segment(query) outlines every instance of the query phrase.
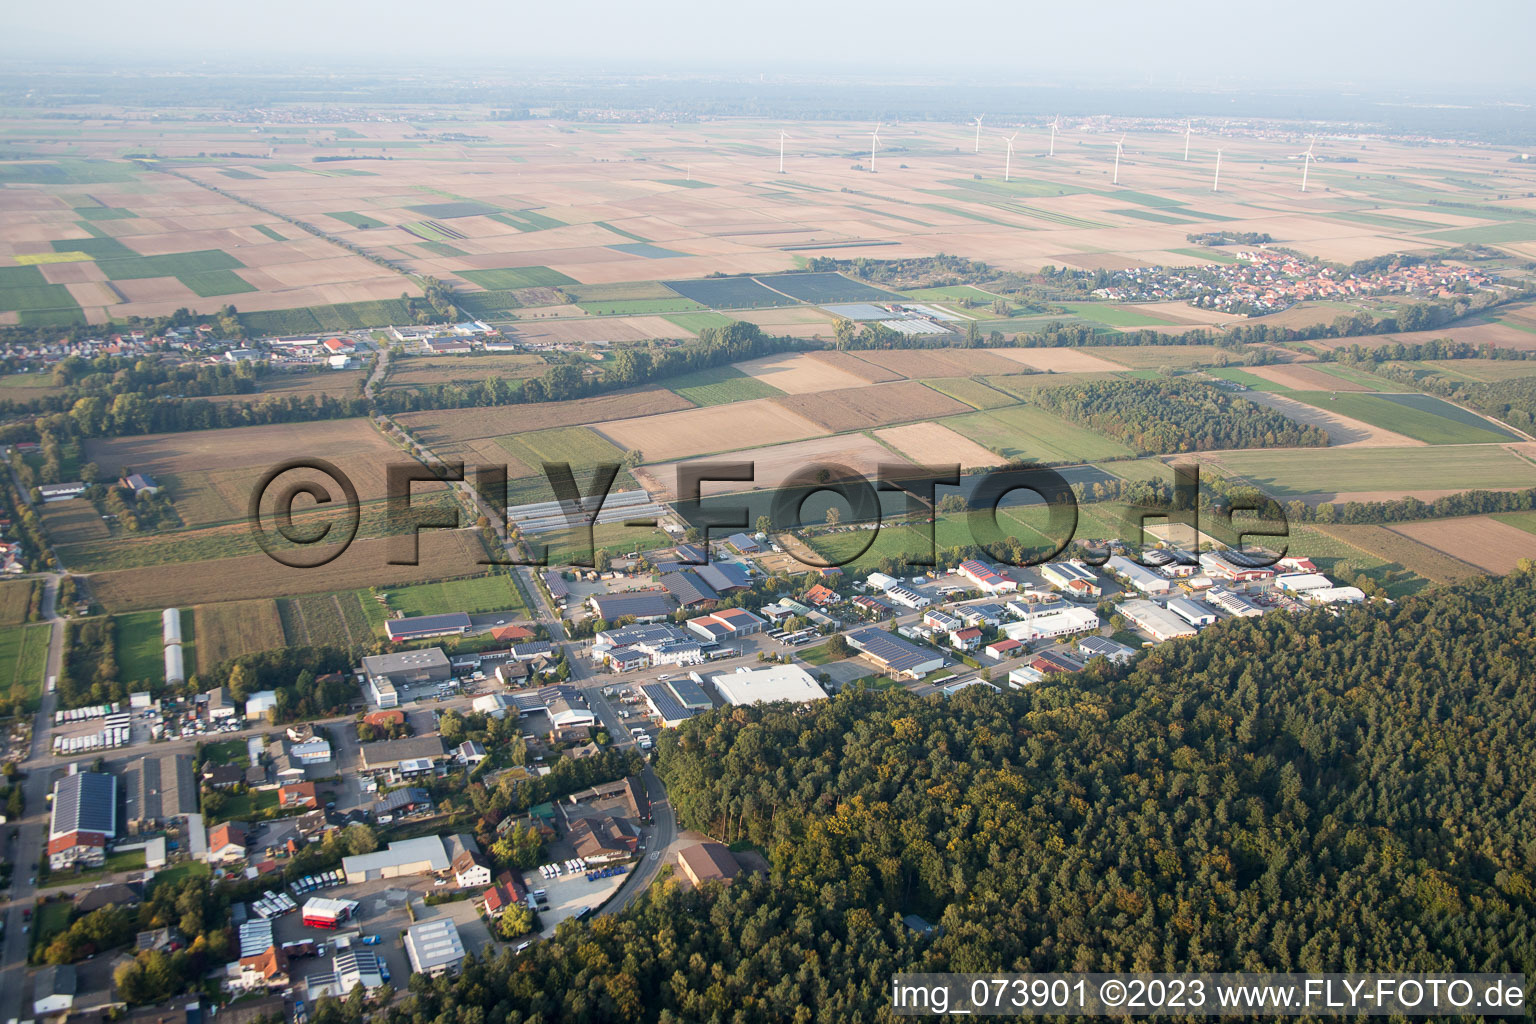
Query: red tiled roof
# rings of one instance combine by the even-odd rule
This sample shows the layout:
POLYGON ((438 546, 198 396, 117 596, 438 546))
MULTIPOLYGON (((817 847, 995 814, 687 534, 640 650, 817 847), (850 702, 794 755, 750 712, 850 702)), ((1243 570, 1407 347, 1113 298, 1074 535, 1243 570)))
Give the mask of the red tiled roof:
POLYGON ((60 836, 49 841, 46 852, 51 856, 77 847, 106 847, 106 837, 103 833, 76 831, 60 836))

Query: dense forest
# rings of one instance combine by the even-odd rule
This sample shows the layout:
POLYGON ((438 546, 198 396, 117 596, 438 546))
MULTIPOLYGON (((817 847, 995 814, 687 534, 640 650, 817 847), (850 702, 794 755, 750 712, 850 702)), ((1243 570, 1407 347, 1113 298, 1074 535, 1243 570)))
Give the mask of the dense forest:
POLYGON ((1123 442, 1140 453, 1169 453, 1257 447, 1327 446, 1327 433, 1315 426, 1299 424, 1272 410, 1201 383, 1177 379, 1158 380, 1102 380, 1034 390, 1032 398, 1040 406, 1123 442))
MULTIPOLYGON (((1015 695, 973 688, 949 699, 920 699, 901 691, 852 691, 808 707, 743 707, 707 714, 663 734, 657 762, 684 826, 766 850, 771 873, 691 893, 663 883, 624 914, 562 925, 552 940, 472 964, 458 981, 412 978, 405 1003, 370 1018, 396 1024, 583 1021, 842 1021, 884 1019, 888 976, 896 970, 1105 970, 1536 971, 1536 683, 1536 581, 1528 569, 1397 604, 1230 621, 1146 655, 1131 668, 1092 667, 1075 678, 1015 695), (903 926, 909 912, 942 926, 930 939, 903 926)), ((361 1007, 326 1001, 314 1010, 315 1024, 361 1019, 361 1007)))

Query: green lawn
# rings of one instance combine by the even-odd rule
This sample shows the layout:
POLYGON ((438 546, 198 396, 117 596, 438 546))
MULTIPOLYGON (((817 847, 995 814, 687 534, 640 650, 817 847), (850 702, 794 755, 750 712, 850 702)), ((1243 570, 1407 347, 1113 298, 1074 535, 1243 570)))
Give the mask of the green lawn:
POLYGON ((33 927, 35 931, 35 944, 44 945, 69 926, 72 908, 72 904, 68 899, 45 902, 38 906, 34 916, 33 927))
POLYGON ((1116 441, 1071 423, 1049 412, 1032 405, 1016 405, 947 418, 939 422, 1010 459, 1022 458, 1051 463, 1070 463, 1129 457, 1132 453, 1130 449, 1116 441))
POLYGON ((119 851, 107 855, 104 869, 106 873, 129 871, 140 871, 146 869, 146 852, 142 849, 137 850, 119 851))
POLYGON ((212 825, 226 821, 247 820, 259 813, 276 808, 280 799, 278 790, 269 789, 259 791, 228 795, 225 804, 216 815, 207 816, 207 824, 212 825))
POLYGON ((196 861, 185 861, 157 872, 151 885, 156 886, 163 884, 176 884, 187 878, 211 878, 211 869, 208 864, 196 861))
POLYGON ((702 407, 781 395, 782 391, 731 366, 725 366, 701 370, 671 379, 668 383, 673 391, 702 407))
POLYGON ((246 740, 240 739, 229 739, 222 741, 210 742, 202 744, 202 753, 204 761, 248 767, 250 765, 246 740))
POLYGON ((1290 397, 1315 407, 1346 416, 1431 444, 1473 444, 1513 440, 1515 435, 1497 429, 1479 418, 1433 396, 1425 395, 1388 395, 1354 392, 1315 392, 1297 391, 1288 393, 1290 397))
POLYGON ((1208 375, 1227 381, 1244 385, 1251 390, 1267 392, 1283 392, 1287 390, 1283 386, 1238 368, 1232 367, 1214 367, 1205 371, 1208 375))
POLYGON ((1359 492, 1407 493, 1429 487, 1439 490, 1459 490, 1536 487, 1536 467, 1503 447, 1485 447, 1437 450, 1430 448, 1388 449, 1326 449, 1255 450, 1222 454, 1220 462, 1232 472, 1244 476, 1270 496, 1282 499, 1302 495, 1359 492))
POLYGON ((526 613, 517 589, 504 573, 488 576, 387 589, 389 608, 411 616, 461 612, 476 614, 507 610, 520 615, 526 613))

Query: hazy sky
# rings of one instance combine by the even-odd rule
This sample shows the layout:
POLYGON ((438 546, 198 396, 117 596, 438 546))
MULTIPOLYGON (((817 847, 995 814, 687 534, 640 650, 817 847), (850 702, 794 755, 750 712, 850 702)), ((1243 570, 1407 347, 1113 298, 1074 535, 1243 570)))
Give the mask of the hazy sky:
POLYGON ((962 0, 955 2, 796 0, 744 4, 723 0, 566 0, 560 3, 392 0, 254 0, 244 3, 209 3, 205 0, 75 0, 65 3, 13 3, 6 5, 7 49, 11 57, 102 56, 140 63, 193 54, 210 65, 257 56, 320 57, 348 67, 402 59, 459 68, 550 66, 671 71, 711 70, 908 74, 932 78, 1144 82, 1165 87, 1268 81, 1305 88, 1350 81, 1419 95, 1437 90, 1503 92, 1522 99, 1536 88, 1536 63, 1528 55, 1536 34, 1536 4, 1529 0, 1487 0, 1469 8, 1439 0, 1290 0, 1278 3, 1246 3, 1241 0, 1053 0, 962 0))

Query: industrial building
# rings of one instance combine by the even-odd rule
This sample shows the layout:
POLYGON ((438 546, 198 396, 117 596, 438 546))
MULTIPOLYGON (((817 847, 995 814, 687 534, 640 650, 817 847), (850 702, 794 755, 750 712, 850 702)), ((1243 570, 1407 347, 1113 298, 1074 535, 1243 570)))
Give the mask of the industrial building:
POLYGON ((1010 623, 1002 627, 1004 636, 1025 643, 1099 630, 1102 621, 1093 609, 1063 604, 1037 610, 1032 606, 1025 606, 1025 616, 1021 621, 1010 623))
POLYGON ((77 865, 100 867, 104 865, 106 843, 119 835, 117 813, 118 781, 115 775, 91 772, 72 772, 56 783, 54 787, 47 852, 52 870, 61 870, 77 865))
POLYGON ((1186 598, 1172 598, 1167 603, 1167 608, 1193 626, 1202 627, 1215 623, 1218 617, 1210 607, 1203 602, 1186 598))
POLYGON ((435 763, 446 758, 446 750, 440 735, 406 737, 361 744, 362 769, 365 773, 398 769, 403 762, 425 760, 435 763))
POLYGON ((1214 587, 1205 594, 1206 602, 1234 617, 1247 618, 1257 617, 1263 615, 1263 610, 1241 595, 1221 587, 1214 587))
POLYGON ((735 706, 785 701, 797 703, 826 699, 827 695, 807 670, 797 665, 776 665, 760 669, 741 668, 734 672, 716 675, 710 679, 725 703, 735 706))
POLYGON ((405 948, 414 973, 434 977, 457 972, 465 958, 465 948, 455 923, 451 918, 444 917, 408 927, 405 936, 405 948))
POLYGON ((440 836, 425 836, 417 838, 392 842, 386 849, 367 854, 343 857, 343 867, 348 883, 354 883, 448 871, 452 862, 440 836))
POLYGON ((1106 566, 1110 571, 1127 580, 1134 589, 1146 595, 1166 593, 1172 589, 1173 585, 1170 579, 1152 571, 1122 556, 1116 555, 1108 559, 1106 566))
POLYGON ((1102 586, 1097 575, 1091 569, 1074 562, 1061 562, 1041 564, 1039 571, 1042 578, 1060 589, 1079 596, 1096 597, 1102 593, 1102 586))
POLYGON ((588 601, 599 617, 609 622, 614 622, 625 616, 632 616, 636 622, 643 623, 658 622, 669 617, 678 606, 676 601, 670 594, 664 591, 623 592, 614 594, 594 595, 588 601))
POLYGON ((445 682, 452 678, 451 663, 443 651, 435 647, 427 649, 370 656, 363 659, 362 671, 370 691, 370 699, 379 708, 397 707, 399 703, 398 688, 445 682))
POLYGON ((1118 611, 1125 619, 1148 634, 1151 638, 1158 642, 1195 635, 1197 629, 1175 614, 1151 601, 1135 600, 1120 604, 1118 611))
POLYGON ((884 630, 873 626, 846 634, 847 643, 864 657, 895 677, 919 678, 942 667, 945 663, 944 657, 931 649, 920 647, 884 630))
POLYGON ((1077 645, 1078 654, 1086 660, 1090 660, 1095 657, 1104 657, 1114 664, 1127 664, 1135 655, 1136 651, 1132 648, 1107 638, 1096 636, 1082 638, 1077 645))
POLYGON ((1016 591, 1019 587, 1017 582, 975 558, 960 562, 957 573, 988 594, 993 594, 1016 591))
POLYGON ((335 930, 350 920, 359 906, 355 901, 316 896, 308 898, 303 907, 303 922, 305 926, 330 930, 335 930))
POLYGON ((713 708, 713 703, 699 682, 691 679, 675 679, 644 684, 640 688, 652 714, 659 719, 664 727, 673 727, 690 718, 713 708))

